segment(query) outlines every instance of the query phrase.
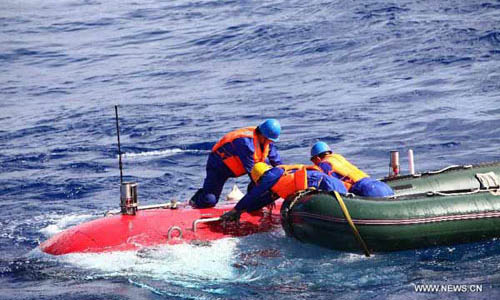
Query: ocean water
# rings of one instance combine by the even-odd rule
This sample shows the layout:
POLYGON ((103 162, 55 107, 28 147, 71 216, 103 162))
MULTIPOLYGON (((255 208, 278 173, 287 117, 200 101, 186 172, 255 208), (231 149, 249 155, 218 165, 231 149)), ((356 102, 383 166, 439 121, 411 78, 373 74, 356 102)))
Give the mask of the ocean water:
MULTIPOLYGON (((104 254, 77 254, 55 257, 41 253, 37 246, 49 237, 73 225, 99 217, 104 211, 119 207, 119 180, 114 105, 119 105, 125 180, 138 181, 140 204, 152 204, 175 199, 186 201, 203 182, 206 157, 213 144, 225 133, 238 127, 255 125, 267 118, 279 118, 283 128, 278 148, 286 163, 307 163, 310 145, 321 139, 375 178, 387 175, 390 149, 402 151, 403 172, 407 163, 403 154, 410 148, 414 149, 417 172, 449 166, 500 160, 500 0, 430 1, 223 0, 105 0, 2 0, 0 8, 0 299, 467 299, 500 299, 500 244, 496 239, 479 243, 381 254, 366 259, 359 253, 344 253, 307 245, 286 237, 282 230, 242 238, 221 240, 204 247, 189 245, 165 246, 155 250, 104 254), (482 292, 415 292, 415 286, 421 284, 482 286, 482 292)), ((227 182, 224 193, 235 183, 244 188, 247 178, 227 182)))

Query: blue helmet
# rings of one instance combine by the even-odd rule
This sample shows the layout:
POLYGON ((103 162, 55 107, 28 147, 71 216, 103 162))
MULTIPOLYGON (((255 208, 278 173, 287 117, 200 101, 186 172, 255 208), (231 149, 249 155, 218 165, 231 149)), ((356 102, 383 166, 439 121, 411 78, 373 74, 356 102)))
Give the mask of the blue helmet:
POLYGON ((258 127, 258 128, 261 134, 268 139, 274 142, 276 142, 279 140, 279 136, 281 131, 281 127, 279 122, 275 119, 268 119, 261 123, 258 127))
POLYGON ((320 142, 316 142, 311 149, 311 158, 316 156, 320 154, 328 151, 332 152, 331 148, 325 142, 319 141, 320 142))

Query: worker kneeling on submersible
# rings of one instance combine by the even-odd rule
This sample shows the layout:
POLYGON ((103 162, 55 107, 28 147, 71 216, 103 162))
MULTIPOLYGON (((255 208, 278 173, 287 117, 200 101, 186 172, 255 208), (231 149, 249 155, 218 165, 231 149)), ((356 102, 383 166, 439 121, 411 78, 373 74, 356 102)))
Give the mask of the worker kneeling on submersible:
POLYGON ((193 207, 200 208, 214 207, 218 201, 224 185, 228 178, 241 176, 250 173, 255 163, 260 162, 267 162, 274 166, 281 164, 282 162, 274 143, 278 141, 281 130, 281 127, 278 121, 274 119, 268 119, 257 127, 248 127, 235 130, 227 134, 215 144, 208 158, 206 169, 206 177, 203 184, 203 188, 199 189, 189 202, 193 207))
POLYGON ((311 160, 314 164, 322 169, 328 175, 339 178, 344 184, 348 191, 360 196, 373 197, 382 197, 394 195, 393 190, 385 183, 371 178, 365 173, 352 164, 339 154, 334 154, 329 146, 322 141, 315 143, 311 149, 311 160))
POLYGON ((236 205, 232 210, 221 216, 221 221, 233 221, 238 220, 243 211, 252 212, 272 203, 279 198, 285 199, 296 192, 310 188, 327 191, 336 191, 343 194, 348 192, 341 181, 324 173, 317 166, 293 165, 281 165, 276 167, 272 167, 264 163, 259 162, 255 164, 251 171, 251 178, 256 184, 236 205))

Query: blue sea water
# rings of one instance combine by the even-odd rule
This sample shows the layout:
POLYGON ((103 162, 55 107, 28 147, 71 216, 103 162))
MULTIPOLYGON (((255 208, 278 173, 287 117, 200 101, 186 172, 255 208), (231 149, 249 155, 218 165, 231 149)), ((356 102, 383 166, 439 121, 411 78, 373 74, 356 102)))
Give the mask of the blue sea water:
MULTIPOLYGON (((257 124, 266 118, 278 118, 284 127, 278 148, 286 163, 306 163, 310 146, 319 139, 327 142, 338 152, 375 177, 383 177, 388 171, 388 151, 414 149, 417 171, 436 169, 452 164, 466 164, 500 160, 500 0, 467 1, 375 0, 358 1, 234 0, 105 0, 0 1, 0 299, 447 299, 500 299, 500 244, 496 239, 479 243, 381 254, 366 259, 360 254, 338 252, 304 244, 285 236, 283 230, 236 239, 219 240, 206 247, 187 245, 167 246, 149 251, 102 254, 78 254, 54 257, 41 253, 36 247, 49 237, 73 225, 99 217, 104 211, 119 207, 119 178, 113 105, 119 104, 125 179, 139 182, 140 204, 152 204, 175 199, 186 201, 202 183, 207 153, 216 140, 231 129, 257 124), (480 293, 441 292, 423 293, 414 291, 417 284, 449 284, 482 285, 480 293)), ((246 178, 226 183, 225 194, 235 182, 243 189, 246 178)))

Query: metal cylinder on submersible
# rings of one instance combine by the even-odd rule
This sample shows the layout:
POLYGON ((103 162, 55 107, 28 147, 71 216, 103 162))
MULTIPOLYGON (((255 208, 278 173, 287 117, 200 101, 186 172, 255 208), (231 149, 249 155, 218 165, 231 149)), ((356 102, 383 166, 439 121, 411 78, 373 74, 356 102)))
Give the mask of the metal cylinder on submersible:
POLYGON ((138 205, 137 196, 137 183, 133 182, 122 182, 120 190, 120 201, 121 213, 129 215, 135 215, 137 210, 138 205))
POLYGON ((408 155, 409 173, 412 175, 416 174, 415 173, 414 156, 413 150, 411 149, 409 149, 408 151, 408 155))
POLYGON ((399 152, 397 151, 391 151, 390 154, 391 157, 390 162, 389 177, 394 177, 399 175, 400 171, 399 156, 399 152))

